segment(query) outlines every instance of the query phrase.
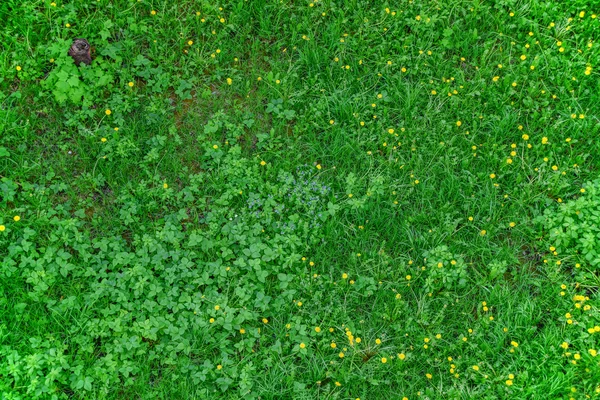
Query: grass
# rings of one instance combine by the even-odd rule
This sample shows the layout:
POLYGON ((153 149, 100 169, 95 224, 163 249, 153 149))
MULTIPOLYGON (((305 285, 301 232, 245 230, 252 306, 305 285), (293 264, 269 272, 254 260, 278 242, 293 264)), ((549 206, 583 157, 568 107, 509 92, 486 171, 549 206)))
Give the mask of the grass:
POLYGON ((0 390, 3 399, 196 399, 211 398, 277 399, 600 398, 599 326, 600 202, 598 122, 598 10, 594 2, 509 1, 486 3, 457 0, 447 2, 293 1, 128 1, 64 2, 7 0, 0 6, 1 34, 0 81, 0 390), (93 45, 93 64, 77 68, 66 54, 72 40, 84 36, 93 45))

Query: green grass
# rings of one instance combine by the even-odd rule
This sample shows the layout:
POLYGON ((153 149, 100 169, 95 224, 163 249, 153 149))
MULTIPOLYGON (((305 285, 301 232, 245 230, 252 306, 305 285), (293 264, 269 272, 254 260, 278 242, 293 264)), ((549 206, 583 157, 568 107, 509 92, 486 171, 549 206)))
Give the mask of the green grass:
POLYGON ((99 0, 94 2, 6 1, 0 7, 0 218, 0 391, 2 399, 316 399, 472 399, 583 399, 600 397, 600 298, 600 225, 599 56, 600 10, 594 1, 404 1, 393 3, 366 1, 165 1, 99 0), (72 40, 86 37, 94 48, 94 63, 77 68, 66 54, 72 40))

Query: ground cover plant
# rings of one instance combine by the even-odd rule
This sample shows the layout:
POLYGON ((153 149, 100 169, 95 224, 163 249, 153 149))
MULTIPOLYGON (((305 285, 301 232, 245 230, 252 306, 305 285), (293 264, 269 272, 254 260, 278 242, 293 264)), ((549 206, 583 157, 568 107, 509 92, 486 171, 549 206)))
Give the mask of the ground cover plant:
POLYGON ((600 217, 599 62, 600 6, 594 1, 505 0, 499 1, 293 1, 5 0, 0 3, 0 389, 2 399, 507 399, 600 399, 600 217), (92 64, 76 66, 67 53, 74 38, 85 38, 92 44, 92 64))

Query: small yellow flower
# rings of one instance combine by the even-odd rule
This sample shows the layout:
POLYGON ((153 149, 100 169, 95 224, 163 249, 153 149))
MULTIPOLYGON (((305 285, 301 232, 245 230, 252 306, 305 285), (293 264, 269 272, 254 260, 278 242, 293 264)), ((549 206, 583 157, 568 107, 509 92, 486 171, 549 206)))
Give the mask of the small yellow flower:
POLYGON ((304 349, 306 346, 306 344, 304 343, 300 343, 299 347, 302 349, 304 349))
POLYGON ((340 387, 341 385, 341 383, 337 381, 335 383, 336 386, 340 387))
POLYGON ((319 163, 318 165, 317 163, 316 168, 320 170, 322 167, 319 163))
POLYGON ((525 61, 527 57, 526 56, 526 55, 522 55, 521 54, 520 59, 524 61, 524 59, 525 61))
POLYGON ((514 347, 518 347, 520 345, 515 341, 511 341, 511 345, 514 347))
POLYGON ((314 328, 315 332, 320 333, 321 332, 321 328, 317 326, 317 327, 314 328))
POLYGON ((189 40, 188 43, 189 46, 193 45, 194 42, 191 40, 189 40))
POLYGON ((493 173, 492 173, 488 176, 492 179, 495 179, 496 177, 497 176, 493 173))
POLYGON ((345 356, 343 352, 341 352, 338 354, 339 358, 344 358, 344 356, 345 356))
POLYGON ((381 344, 381 340, 379 338, 375 340, 376 344, 379 345, 381 344))
POLYGON ((510 222, 509 225, 511 228, 516 226, 516 223, 514 222, 510 222))
POLYGON ((263 159, 260 163, 261 166, 265 166, 266 164, 266 163, 263 159))
POLYGON ((21 219, 22 218, 18 215, 17 215, 13 217, 13 220, 16 222, 20 221, 21 219))
POLYGON ((398 358, 398 359, 403 360, 406 358, 405 354, 403 353, 399 353, 397 354, 398 358))
POLYGON ((335 342, 332 342, 330 345, 330 347, 335 349, 337 346, 335 342))
POLYGON ((103 142, 103 143, 107 141, 107 138, 103 137, 102 139, 101 137, 101 142, 103 142))
POLYGON ((214 309, 218 311, 220 308, 220 306, 219 305, 215 305, 214 308, 214 309))
POLYGON ((232 85, 232 79, 231 78, 227 78, 227 80, 226 80, 228 85, 232 85))
POLYGON ((0 225, 0 232, 6 231, 4 230, 6 229, 5 225, 0 225))
POLYGON ((385 364, 386 362, 387 364, 387 358, 383 357, 382 359, 381 357, 381 362, 385 364))
POLYGON ((210 322, 211 324, 215 322, 215 319, 214 318, 210 318, 209 320, 209 324, 210 322))
POLYGON ((65 26, 66 28, 70 28, 72 26, 68 23, 66 23, 65 26))
POLYGON ((432 374, 428 373, 426 373, 426 377, 429 379, 432 379, 432 374))
POLYGON ((267 318, 263 318, 262 321, 264 324, 268 324, 268 322, 269 322, 267 318))
POLYGON ((335 122, 332 118, 329 122, 332 126, 335 122))
POLYGON ((507 386, 512 386, 513 384, 513 380, 511 379, 506 380, 505 382, 507 386))
POLYGON ((111 115, 112 111, 110 109, 106 109, 105 112, 105 113, 107 116, 111 115))
POLYGON ((152 10, 151 13, 151 15, 156 15, 157 12, 154 10, 152 10))
POLYGON ((239 330, 240 334, 245 334, 246 333, 245 329, 242 328, 239 330))
POLYGON ((304 304, 300 301, 299 301, 295 304, 299 307, 300 307, 304 304))
POLYGON ((132 81, 128 83, 128 85, 129 87, 133 87, 134 85, 134 81, 133 83, 132 81))
POLYGON ((166 189, 169 187, 167 183, 165 183, 167 182, 163 183, 163 188, 166 189))
POLYGON ((476 371, 479 371, 479 366, 475 365, 471 367, 473 368, 472 369, 476 371))
POLYGON ((522 139, 526 141, 529 140, 529 135, 527 134, 523 134, 522 137, 522 139))
POLYGON ((459 128, 462 124, 462 123, 460 120, 456 122, 456 124, 459 128))
POLYGON ((486 230, 481 230, 480 233, 481 236, 485 236, 487 232, 486 230))

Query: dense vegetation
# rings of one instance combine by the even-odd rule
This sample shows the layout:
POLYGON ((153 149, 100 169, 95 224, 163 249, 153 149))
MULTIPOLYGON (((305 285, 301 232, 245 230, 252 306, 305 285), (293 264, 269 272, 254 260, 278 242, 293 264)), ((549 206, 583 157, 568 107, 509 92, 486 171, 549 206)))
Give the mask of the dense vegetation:
POLYGON ((599 9, 596 1, 508 0, 491 1, 243 0, 221 1, 193 0, 3 0, 0 4, 0 362, 0 397, 4 399, 439 399, 579 399, 600 397, 600 158, 599 9), (85 38, 93 45, 93 64, 76 66, 67 53, 74 38, 85 38))

